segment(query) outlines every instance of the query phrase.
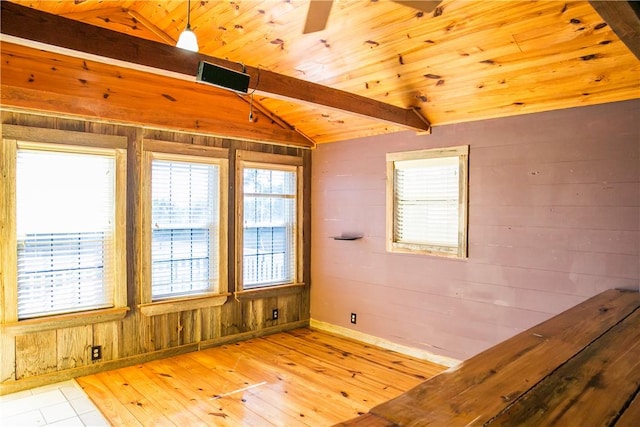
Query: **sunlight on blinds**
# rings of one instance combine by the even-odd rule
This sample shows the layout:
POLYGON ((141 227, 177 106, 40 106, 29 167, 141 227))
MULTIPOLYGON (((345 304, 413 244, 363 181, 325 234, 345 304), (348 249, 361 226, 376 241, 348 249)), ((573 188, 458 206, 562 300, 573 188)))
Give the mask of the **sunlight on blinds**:
POLYGON ((244 168, 244 196, 243 215, 244 219, 243 250, 243 288, 248 289, 263 286, 294 282, 295 278, 296 253, 295 249, 296 211, 296 171, 244 168))
POLYGON ((16 199, 17 207, 18 277, 18 315, 19 319, 112 306, 113 285, 112 272, 113 264, 115 161, 115 156, 74 153, 65 153, 29 150, 19 150, 17 157, 16 199))
POLYGON ((458 243, 459 207, 459 172, 458 157, 450 157, 414 160, 399 162, 395 172, 395 241, 407 243, 413 243, 454 246, 458 243))
POLYGON ((214 291, 218 284, 217 272, 218 256, 217 244, 218 238, 218 197, 219 167, 215 165, 174 161, 153 160, 152 168, 152 299, 158 299, 214 291))

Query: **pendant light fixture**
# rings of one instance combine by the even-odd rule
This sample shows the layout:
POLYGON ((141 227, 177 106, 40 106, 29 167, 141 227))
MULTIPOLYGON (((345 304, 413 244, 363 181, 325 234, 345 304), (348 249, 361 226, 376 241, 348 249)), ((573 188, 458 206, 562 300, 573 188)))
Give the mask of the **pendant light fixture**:
POLYGON ((195 52, 198 52, 199 48, 197 40, 195 33, 191 30, 190 21, 190 0, 188 0, 187 23, 185 30, 180 34, 178 41, 176 45, 177 47, 195 52))

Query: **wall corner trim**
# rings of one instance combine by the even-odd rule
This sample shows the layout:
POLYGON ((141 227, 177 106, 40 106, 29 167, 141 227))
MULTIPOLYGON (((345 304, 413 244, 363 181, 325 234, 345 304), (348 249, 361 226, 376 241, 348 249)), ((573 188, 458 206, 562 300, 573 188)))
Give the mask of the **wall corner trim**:
POLYGON ((428 351, 399 344, 384 339, 347 328, 316 320, 310 319, 309 328, 331 333, 359 341, 389 350, 420 359, 425 360, 445 366, 450 368, 459 365, 462 361, 452 358, 435 354, 428 351))

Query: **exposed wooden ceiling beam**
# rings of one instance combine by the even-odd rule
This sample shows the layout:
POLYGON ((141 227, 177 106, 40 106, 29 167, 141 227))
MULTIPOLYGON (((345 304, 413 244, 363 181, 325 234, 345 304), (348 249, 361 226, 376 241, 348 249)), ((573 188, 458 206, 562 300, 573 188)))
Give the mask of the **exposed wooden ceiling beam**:
POLYGON ((136 20, 149 30, 156 35, 166 43, 168 44, 175 45, 177 41, 170 36, 155 25, 145 17, 140 14, 136 11, 127 8, 127 14, 136 20))
POLYGON ((625 1, 612 1, 590 1, 590 3, 596 11, 637 58, 640 59, 640 6, 636 3, 625 1))
POLYGON ((247 117, 250 108, 245 101, 229 91, 207 86, 194 91, 192 82, 118 67, 112 64, 107 64, 1 41, 0 46, 1 71, 0 100, 3 108, 67 115, 102 120, 138 124, 150 128, 173 129, 179 131, 252 141, 310 148, 316 146, 312 140, 291 127, 275 121, 273 115, 264 113, 258 109, 254 112, 255 120, 249 124, 247 117), (222 104, 224 108, 210 108, 222 104))
POLYGON ((99 7, 94 9, 65 13, 61 15, 66 18, 91 23, 97 21, 113 22, 113 15, 125 21, 131 21, 130 26, 134 28, 139 24, 148 30, 164 42, 171 45, 175 45, 177 41, 159 28, 145 17, 136 11, 131 9, 115 6, 117 7, 99 7))
MULTIPOLYGON (((242 67, 237 63, 187 51, 168 45, 134 37, 43 12, 8 2, 4 0, 1 4, 1 32, 16 38, 38 42, 48 46, 54 46, 99 57, 121 61, 119 65, 133 64, 132 68, 150 71, 154 69, 165 75, 169 72, 194 79, 199 62, 204 61, 238 70, 242 67)), ((251 76, 250 89, 265 96, 319 105, 347 112, 420 131, 430 131, 430 126, 427 120, 412 109, 399 107, 350 93, 265 70, 247 66, 245 72, 251 76)))

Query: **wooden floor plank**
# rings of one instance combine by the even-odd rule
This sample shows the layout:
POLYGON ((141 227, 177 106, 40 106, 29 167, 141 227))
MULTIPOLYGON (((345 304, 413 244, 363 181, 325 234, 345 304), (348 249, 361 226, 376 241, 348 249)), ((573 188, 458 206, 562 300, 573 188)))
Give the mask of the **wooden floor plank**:
MULTIPOLYGON (((292 335, 297 339, 291 344, 284 343, 281 345, 288 345, 292 348, 309 356, 319 358, 328 362, 330 361, 341 367, 346 367, 356 372, 364 365, 374 378, 389 383, 386 379, 385 372, 394 371, 394 378, 397 378, 396 372, 410 377, 411 384, 417 380, 422 381, 443 371, 443 366, 434 363, 405 356, 399 359, 397 353, 387 350, 382 350, 365 344, 363 350, 363 344, 329 334, 324 332, 320 341, 318 334, 309 333, 312 331, 302 329, 288 332, 282 335, 292 335), (375 356, 370 350, 375 351, 375 356)), ((273 336, 273 340, 282 340, 281 336, 273 336)))
MULTIPOLYGON (((255 359, 248 354, 238 353, 233 345, 216 349, 215 353, 210 350, 188 354, 189 357, 205 365, 215 365, 228 371, 241 373, 243 379, 242 384, 234 388, 228 384, 223 386, 221 394, 226 394, 242 388, 254 386, 266 382, 266 385, 253 387, 242 393, 239 398, 252 397, 246 403, 253 409, 259 411, 261 404, 277 408, 284 414, 280 417, 288 417, 292 419, 291 425, 312 425, 318 422, 322 422, 325 418, 318 418, 313 410, 306 405, 300 403, 300 399, 294 399, 283 398, 290 396, 296 397, 299 388, 273 370, 271 365, 255 359), (263 403, 257 402, 253 399, 259 399, 263 403)), ((303 396, 307 394, 308 390, 304 390, 303 396)))
POLYGON ((83 388, 90 398, 100 409, 103 415, 114 425, 129 426, 133 427, 138 426, 142 427, 142 423, 136 419, 134 415, 130 413, 126 407, 116 395, 102 382, 100 373, 87 377, 83 377, 81 384, 83 388))
MULTIPOLYGON (((343 410, 349 411, 349 416, 354 416, 367 410, 375 404, 397 395, 401 392, 397 389, 386 392, 380 387, 374 390, 369 386, 365 386, 365 393, 357 389, 354 394, 354 385, 349 383, 359 382, 360 378, 354 378, 351 372, 345 369, 340 372, 329 364, 314 360, 279 344, 283 343, 279 340, 277 345, 270 341, 268 336, 245 343, 238 343, 225 349, 224 354, 232 359, 225 365, 238 364, 242 360, 252 361, 257 360, 264 362, 267 366, 261 368, 262 372, 273 371, 277 373, 276 377, 289 386, 288 390, 289 395, 308 400, 306 405, 312 409, 312 413, 320 411, 326 419, 337 422, 342 419, 335 416, 337 405, 343 410), (360 402, 367 399, 371 402, 360 402)), ((207 357, 207 352, 191 353, 192 357, 203 358, 207 357)), ((407 388, 419 382, 414 378, 407 388)), ((220 361, 220 354, 216 360, 220 361)), ((265 379, 271 381, 273 377, 265 379)))
MULTIPOLYGON (((413 378, 404 379, 401 374, 396 377, 397 382, 392 386, 388 379, 382 376, 380 372, 373 363, 366 364, 356 361, 349 363, 353 356, 344 356, 335 354, 322 357, 323 353, 316 353, 311 349, 303 345, 295 346, 279 340, 271 340, 267 338, 261 341, 267 350, 273 352, 277 357, 286 362, 286 366, 308 365, 313 371, 321 374, 320 379, 327 378, 327 381, 331 381, 349 388, 355 388, 368 394, 380 395, 386 398, 397 396, 401 391, 410 388, 420 382, 413 378)), ((338 386, 336 392, 342 391, 338 386)))
POLYGON ((230 392, 246 387, 247 379, 242 375, 232 372, 217 364, 208 366, 184 355, 151 363, 149 367, 164 376, 167 381, 167 389, 179 391, 181 395, 188 400, 190 405, 207 414, 216 425, 251 425, 264 426, 273 425, 261 414, 252 410, 242 400, 242 395, 230 394, 230 392))
POLYGON ((338 424, 342 427, 360 426, 373 427, 399 427, 397 424, 382 417, 371 413, 367 413, 359 417, 338 424))
POLYGON ((375 407, 371 412, 400 425, 410 425, 417 420, 425 424, 442 425, 481 425, 491 419, 567 360, 574 356, 638 307, 638 293, 609 290, 574 307, 564 313, 538 325, 470 359, 454 369, 450 369, 395 399, 375 407))
POLYGON ((640 419, 640 387, 636 392, 635 397, 630 403, 624 412, 623 412, 615 425, 617 427, 637 427, 640 419))
POLYGON ((309 333, 312 331, 302 329, 287 332, 288 333, 311 342, 318 344, 327 349, 348 355, 353 355, 355 359, 360 359, 368 363, 384 367, 395 372, 401 372, 405 374, 421 380, 432 377, 442 371, 442 366, 435 363, 406 356, 398 358, 399 353, 369 345, 360 343, 352 339, 340 337, 327 333, 323 333, 321 337, 317 334, 309 333), (430 365, 433 369, 425 370, 430 365))
POLYGON ((318 368, 335 377, 339 378, 347 384, 355 386, 370 393, 383 396, 388 399, 396 396, 420 382, 413 377, 403 378, 402 374, 397 372, 392 382, 386 374, 387 370, 374 363, 366 363, 356 359, 352 354, 343 355, 335 353, 328 354, 326 349, 309 347, 309 345, 300 345, 292 348, 288 342, 278 341, 277 345, 289 351, 289 358, 294 362, 301 358, 317 364, 318 368))
POLYGON ((627 403, 628 398, 637 390, 640 380, 640 310, 638 310, 615 326, 605 335, 595 341, 528 392, 520 399, 490 422, 490 426, 508 426, 519 425, 523 426, 558 425, 611 425, 618 417, 627 403))
MULTIPOLYGON (((318 362, 305 360, 303 356, 296 355, 295 352, 285 349, 278 353, 279 348, 274 344, 261 340, 252 346, 265 352, 275 354, 279 360, 272 359, 282 371, 296 377, 296 383, 304 384, 312 390, 317 390, 313 393, 314 399, 322 401, 332 410, 349 413, 349 417, 356 416, 362 413, 366 413, 372 406, 367 401, 372 393, 364 391, 355 384, 348 372, 340 372, 318 362), (309 365, 302 364, 309 363, 309 365)), ((339 418, 332 422, 340 422, 339 418)))
POLYGON ((126 379, 130 387, 132 387, 147 398, 153 400, 157 406, 162 408, 162 416, 179 426, 188 425, 205 425, 211 421, 210 411, 198 411, 199 407, 192 404, 192 402, 189 398, 185 398, 180 392, 181 388, 171 381, 172 378, 163 372, 158 373, 149 365, 141 365, 121 369, 121 376, 126 379))
POLYGON ((125 378, 122 370, 105 372, 101 374, 102 380, 112 392, 114 392, 125 405, 128 411, 139 421, 144 425, 171 426, 178 426, 173 422, 162 413, 163 408, 157 405, 155 401, 146 396, 131 385, 129 379, 125 378))
MULTIPOLYGON (((338 363, 341 359, 336 358, 332 361, 332 355, 327 355, 325 359, 320 355, 310 356, 309 352, 305 349, 303 345, 297 345, 279 340, 275 341, 268 339, 271 337, 265 337, 251 343, 251 347, 257 346, 255 349, 247 348, 248 355, 257 348, 259 352, 267 352, 266 361, 274 365, 284 365, 284 369, 288 366, 304 365, 312 368, 316 371, 324 374, 328 371, 335 375, 351 378, 355 378, 359 381, 358 376, 354 376, 354 371, 338 363)), ((362 387, 369 389, 373 387, 379 388, 385 386, 384 382, 379 382, 371 381, 371 383, 363 382, 362 387)), ((365 374, 359 376, 364 379, 365 374)), ((415 383, 415 378, 410 384, 415 383)), ((244 351, 240 346, 239 350, 244 351)))
POLYGON ((250 343, 241 343, 242 355, 265 361, 269 366, 265 368, 277 373, 278 377, 283 379, 288 386, 288 396, 301 404, 300 409, 307 408, 306 416, 319 414, 324 418, 324 422, 331 424, 338 422, 343 418, 335 414, 348 414, 346 419, 365 412, 373 405, 368 406, 359 401, 342 394, 325 369, 305 360, 292 360, 287 355, 288 351, 280 349, 257 338, 250 343))
POLYGON ((291 334, 283 333, 185 354, 82 378, 78 381, 112 425, 152 425, 289 426, 293 427, 326 426, 352 418, 420 383, 423 378, 446 368, 423 361, 423 372, 419 360, 317 331, 303 329, 291 334))

